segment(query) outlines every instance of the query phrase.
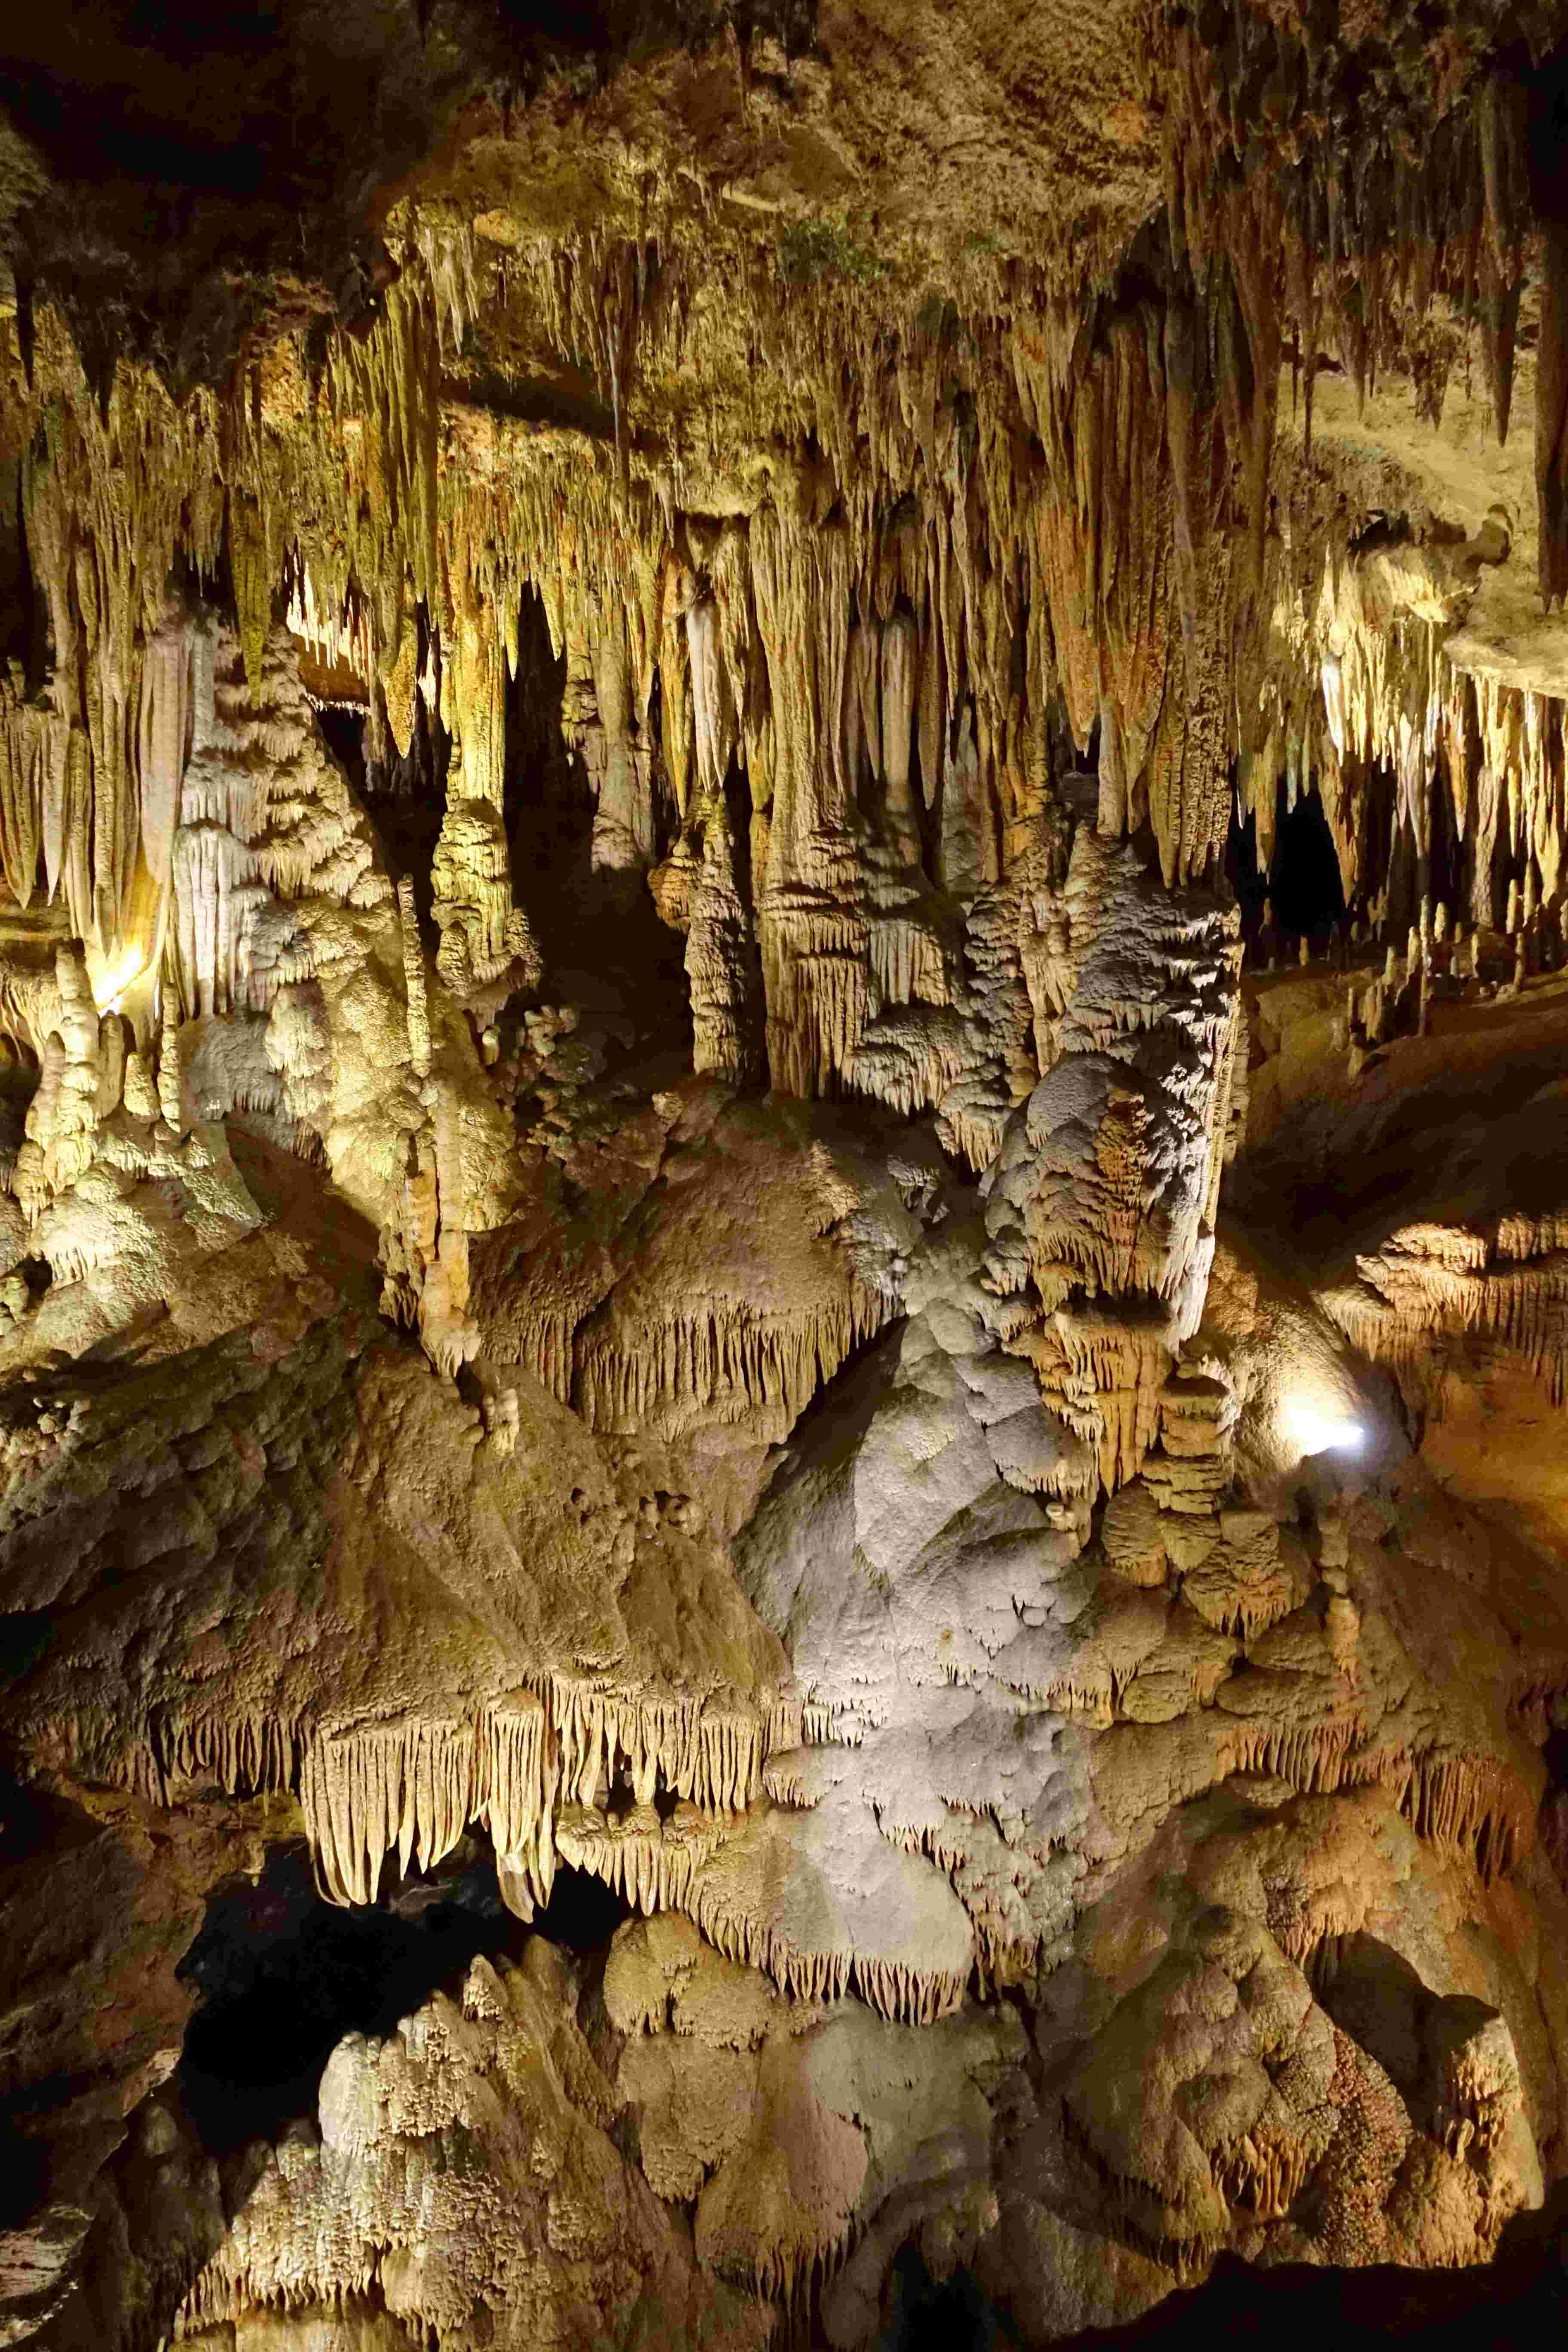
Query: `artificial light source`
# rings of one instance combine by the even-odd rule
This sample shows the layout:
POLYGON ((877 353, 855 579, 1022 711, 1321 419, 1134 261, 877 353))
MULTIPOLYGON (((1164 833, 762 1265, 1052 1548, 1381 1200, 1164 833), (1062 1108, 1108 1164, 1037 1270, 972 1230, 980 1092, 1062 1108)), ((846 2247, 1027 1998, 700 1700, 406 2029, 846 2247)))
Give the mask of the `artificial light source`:
POLYGON ((145 956, 133 945, 111 964, 100 964, 95 956, 89 956, 89 974, 96 1010, 101 1015, 107 1012, 120 1013, 126 992, 145 968, 145 956))
POLYGON ((1286 1420, 1289 1436, 1303 1456, 1330 1452, 1355 1454, 1361 1452, 1365 1441, 1364 1429, 1356 1420, 1311 1404, 1294 1402, 1287 1408, 1286 1420))

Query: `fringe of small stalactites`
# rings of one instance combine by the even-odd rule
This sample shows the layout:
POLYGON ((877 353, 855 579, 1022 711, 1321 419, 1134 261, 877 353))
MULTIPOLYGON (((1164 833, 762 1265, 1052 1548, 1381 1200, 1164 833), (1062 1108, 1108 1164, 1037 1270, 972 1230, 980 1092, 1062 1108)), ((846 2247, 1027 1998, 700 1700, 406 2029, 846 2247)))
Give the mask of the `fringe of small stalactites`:
MULTIPOLYGON (((1123 1672, 1097 1658, 1081 1658, 1076 1669, 1036 1682, 1026 1675, 1009 1675, 994 1664, 985 1677, 963 1672, 953 1665, 942 1665, 942 1680, 960 1685, 993 1678, 999 1688, 1016 1694, 1032 1712, 1085 1717, 1100 1731, 1108 1731, 1121 1716, 1121 1702, 1140 1673, 1140 1664, 1123 1672)), ((1213 1706, 1213 1696, 1229 1674, 1229 1662, 1205 1657, 1194 1664, 1187 1678, 1194 1707, 1213 1706)), ((1246 1612, 1237 1613, 1237 1631, 1246 1619, 1246 1612)))
POLYGON ((1421 1837, 1454 1851, 1471 1855, 1483 1884, 1508 1875, 1531 1847, 1533 1820, 1515 1776, 1494 1759, 1459 1757, 1412 1759, 1400 1808, 1421 1837))
POLYGON ((141 2272, 142 2308, 121 2319, 117 2352, 165 2352, 171 2341, 182 2341, 186 2332, 180 2319, 189 2294, 205 2273, 205 2263, 195 2250, 186 2247, 172 2252, 150 2248, 144 2239, 137 2250, 137 2263, 141 2272))
MULTIPOLYGON (((170 1802, 173 1784, 212 1780, 237 1795, 289 1790, 299 1779, 306 1738, 299 1719, 270 1713, 229 1717, 196 1713, 175 1718, 155 1714, 146 1738, 132 1753, 130 1778, 134 1791, 162 1805, 170 1802)), ((80 1717, 66 1719, 76 1726, 72 1749, 84 1762, 105 1745, 97 1725, 80 1717)))
POLYGON ((883 912, 871 920, 868 942, 868 961, 876 995, 883 1006, 903 1006, 918 1001, 932 1007, 949 1004, 952 992, 941 941, 927 926, 900 914, 883 912))
POLYGON ((1330 1310, 1356 1347, 1375 1361, 1416 1370, 1435 1339, 1463 1336, 1492 1340, 1515 1351, 1528 1362, 1534 1377, 1547 1379, 1554 1404, 1563 1402, 1568 1365, 1568 1250, 1562 1246, 1555 1217, 1534 1225, 1514 1217, 1504 1222, 1494 1243, 1459 1229, 1420 1227, 1393 1236, 1381 1251, 1358 1257, 1360 1286, 1340 1287, 1326 1297, 1330 1310))
POLYGON ((797 1746, 787 1749, 772 1751, 763 1769, 763 1781, 765 1791, 771 1801, 782 1809, 796 1811, 805 1809, 811 1801, 808 1790, 808 1770, 805 1746, 797 1746))
POLYGON ((579 1316, 569 1308, 542 1310, 528 1318, 520 1338, 520 1359, 534 1378, 563 1403, 570 1404, 574 1367, 574 1342, 579 1316))
POLYGON ((584 1805, 563 1808, 555 1828, 561 1857, 576 1868, 591 1873, 647 1916, 670 1908, 691 1911, 696 1877, 721 1841, 721 1828, 717 1817, 704 1817, 697 1808, 683 1805, 666 1822, 651 1805, 638 1805, 619 1820, 584 1805))
POLYGON ((856 1348, 875 1335, 888 1317, 888 1304, 856 1280, 847 1291, 798 1316, 758 1316, 742 1307, 710 1305, 705 1311, 671 1317, 642 1331, 626 1334, 611 1327, 588 1336, 576 1349, 576 1379, 582 1412, 591 1429, 636 1428, 657 1416, 716 1409, 727 1419, 762 1409, 787 1428, 856 1348))
MULTIPOLYGON (((300 2319, 302 2335, 313 2311, 319 2309, 328 2317, 327 2341, 336 2334, 330 2323, 342 2324, 362 2314, 368 2329, 382 2316, 384 2307, 376 2293, 380 2255, 360 2267, 353 2276, 321 2282, 302 2276, 260 2280, 237 2268, 232 2250, 226 2246, 193 2281, 174 2321, 174 2342, 178 2345, 226 2326, 240 2328, 250 2313, 259 2310, 278 2311, 300 2319)), ((432 2331, 431 2342, 439 2343, 438 2332, 432 2331)))
POLYGON ((1244 2134, 1226 2148, 1210 2151, 1210 2167, 1216 2189, 1231 2210, 1257 2222, 1284 2218, 1326 2151, 1330 2134, 1321 2130, 1293 2143, 1258 2130, 1244 2134))
POLYGON ((734 2284, 752 2289, 761 2299, 777 2307, 772 2338, 776 2352, 785 2352, 785 2347, 822 2340, 816 2327, 821 2294, 845 2265, 859 2234, 856 2217, 851 2216, 827 2242, 813 2246, 778 2246, 759 2250, 749 2265, 720 2265, 720 2275, 728 2276, 734 2284))
POLYGON ((477 1781, 477 1732, 472 1723, 414 1722, 370 1725, 313 1739, 306 1749, 300 1772, 300 1795, 321 1892, 334 1901, 364 1905, 375 1901, 384 1856, 395 1849, 400 1871, 405 1874, 412 1854, 423 1872, 453 1848, 479 1807, 477 1781))
POLYGON ((1085 1317, 1066 1309, 1054 1316, 1056 1337, 1067 1342, 1068 1384, 1043 1378, 1042 1399, 1078 1437, 1098 1452, 1100 1485, 1112 1494, 1146 1467, 1159 1434, 1167 1358, 1158 1340, 1107 1315, 1089 1349, 1078 1349, 1074 1345, 1085 1317))
POLYGON ((849 1087, 907 1118, 944 1104, 975 1052, 962 1015, 951 1008, 900 1005, 878 1015, 863 1030, 845 1074, 849 1087))
POLYGON ((990 1165, 999 1151, 1006 1122, 1014 1105, 999 1082, 980 1072, 959 1079, 941 1102, 936 1128, 942 1146, 978 1174, 990 1165))
POLYGON ((425 1870, 454 1846, 472 1819, 489 1827, 501 1869, 547 1901, 556 1864, 560 1808, 586 1805, 623 1764, 639 1806, 649 1807, 660 1786, 717 1815, 742 1811, 761 1794, 763 1762, 774 1738, 799 1743, 799 1711, 789 1700, 775 1700, 765 1716, 743 1702, 626 1697, 556 1675, 473 1718, 367 1724, 312 1738, 301 1758, 300 1794, 323 1891, 339 1903, 374 1902, 385 1856, 395 1851, 403 1873, 412 1858, 425 1870))
POLYGON ((849 1951, 811 1952, 796 1950, 778 1929, 725 1912, 699 1872, 689 1909, 706 1937, 728 1957, 764 1971, 790 1998, 813 2004, 842 2000, 852 1990, 879 2013, 897 2022, 927 2026, 956 2010, 963 2000, 970 1971, 921 1971, 900 1962, 881 1960, 849 1951))
MULTIPOLYGON (((1255 2223, 1283 2218, 1326 2153, 1332 2129, 1311 2120, 1298 2140, 1257 2129, 1205 2152, 1215 2189, 1226 2207, 1243 2221, 1255 2223)), ((1195 2232, 1189 2238, 1150 2231, 1146 2210, 1151 2201, 1172 2209, 1156 2185, 1115 2170, 1097 2149, 1066 2102, 1062 2111, 1065 2137, 1110 2194, 1109 2220, 1114 2232, 1189 2283, 1206 2267, 1226 2241, 1211 2232, 1195 2232)))
MULTIPOLYGON (((1271 855, 1278 782, 1284 776, 1287 807, 1317 787, 1340 856, 1347 900, 1362 898, 1369 882, 1361 866, 1369 836, 1362 816, 1373 777, 1392 774, 1394 823, 1423 854, 1436 829, 1445 828, 1470 853, 1470 898, 1458 918, 1512 932, 1520 906, 1509 873, 1524 860, 1527 888, 1542 908, 1555 901, 1568 865, 1568 702, 1489 677, 1456 670, 1443 657, 1441 635, 1432 625, 1413 619, 1392 625, 1362 560, 1331 555, 1304 622, 1300 614, 1281 629, 1282 608, 1276 610, 1256 753, 1242 761, 1237 793, 1240 814, 1257 816, 1260 863, 1271 855), (1500 842, 1513 854, 1498 861, 1500 842)), ((1373 901, 1373 938, 1392 945, 1386 921, 1386 890, 1373 901)))
POLYGON ((769 1704, 764 1759, 777 1753, 799 1750, 805 1738, 804 1725, 804 1706, 797 1691, 787 1691, 775 1695, 769 1704))
POLYGON ((322 1893, 338 1904, 372 1904, 387 1854, 426 1870, 453 1848, 472 1821, 489 1829, 501 1871, 547 1901, 556 1862, 555 1822, 562 1806, 586 1803, 624 1768, 641 1806, 667 1790, 717 1817, 742 1811, 762 1796, 764 1762, 773 1747, 798 1748, 803 1730, 799 1699, 781 1693, 761 1709, 741 1700, 628 1697, 558 1675, 466 1717, 395 1719, 316 1732, 300 1717, 276 1714, 155 1716, 129 1755, 99 1715, 72 1709, 51 1718, 51 1732, 68 1763, 165 1806, 178 1783, 208 1780, 235 1794, 296 1789, 322 1893))
POLYGON ((1280 1779, 1307 1794, 1331 1794, 1342 1788, 1382 1786, 1396 1793, 1399 1809, 1419 1837, 1471 1862, 1485 1885, 1507 1876, 1532 1848, 1533 1821, 1528 1793, 1509 1767, 1492 1757, 1414 1753, 1403 1747, 1360 1747, 1366 1727, 1352 1716, 1311 1725, 1237 1729, 1227 1738, 1231 1771, 1258 1772, 1280 1779))
POLYGON ((808 1699, 803 1703, 801 1713, 802 1738, 808 1746, 834 1745, 857 1748, 863 1744, 868 1722, 859 1713, 852 1714, 845 1704, 821 1699, 808 1699))
MULTIPOLYGON (((185 2343, 222 2327, 242 2326, 247 2313, 266 2310, 289 2315, 308 2326, 315 2313, 341 2325, 361 2314, 372 2325, 384 2308, 378 2290, 383 2253, 354 2265, 344 2251, 332 2254, 318 2243, 313 2250, 319 2265, 324 2253, 338 2275, 279 2274, 276 2262, 266 2277, 248 2268, 230 2242, 192 2279, 173 2324, 173 2342, 185 2343)), ((760 2250, 751 2262, 719 2263, 713 2274, 775 2306, 771 2338, 776 2347, 816 2341, 814 2323, 823 2291, 844 2266, 860 2233, 853 2215, 823 2244, 760 2250)), ((431 2330, 431 2345, 440 2343, 439 2327, 431 2330)))
POLYGON ((838 1090, 849 1068, 866 1025, 869 1003, 868 978, 860 951, 837 948, 801 952, 782 945, 772 959, 778 983, 768 991, 766 1032, 769 1071, 777 1091, 800 1097, 827 1097, 838 1090))
MULTIPOLYGON (((1109 1665, 1090 1666, 1087 1673, 1065 1674, 1040 1685, 997 1674, 998 1686, 1016 1695, 1033 1710, 1046 1710, 1067 1717, 1082 1717, 1098 1728, 1110 1728, 1115 1720, 1121 1690, 1132 1676, 1118 1677, 1109 1665)), ((943 1678, 955 1685, 971 1679, 954 1667, 948 1667, 943 1678)))
POLYGON ((897 2022, 927 2025, 953 2011, 963 2000, 970 1971, 921 1970, 844 1949, 831 1952, 798 1950, 778 1928, 739 1916, 725 1906, 707 1880, 704 1866, 724 1841, 725 1824, 686 1808, 664 1822, 652 1808, 639 1808, 620 1821, 585 1806, 562 1815, 558 1834, 563 1858, 598 1877, 646 1913, 672 1908, 684 1911, 724 1956, 763 1971, 789 1997, 815 2005, 843 2000, 853 1991, 881 2014, 897 2022))
MULTIPOLYGON (((946 1832, 940 1822, 900 1822, 881 1808, 874 1808, 879 1833, 902 1853, 930 1861, 946 1875, 968 1914, 974 1944, 974 1973, 980 1998, 986 1998, 988 1990, 1028 1982, 1036 1973, 1042 1939, 1041 1930, 1025 1911, 1016 1879, 987 1877, 983 1857, 978 1864, 968 1843, 946 1832), (1008 1901, 1017 1907, 1008 1916, 1008 1901)), ((1001 1846, 1005 1844, 993 1825, 989 1825, 1001 1846)))

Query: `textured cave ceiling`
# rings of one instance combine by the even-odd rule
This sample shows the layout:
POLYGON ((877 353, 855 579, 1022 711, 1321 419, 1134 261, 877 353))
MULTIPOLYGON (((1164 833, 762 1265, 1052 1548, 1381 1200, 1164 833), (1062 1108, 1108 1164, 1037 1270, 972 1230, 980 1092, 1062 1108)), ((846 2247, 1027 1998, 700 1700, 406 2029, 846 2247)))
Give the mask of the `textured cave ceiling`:
POLYGON ((544 11, 485 0, 290 0, 243 9, 70 0, 6 27, 0 110, 0 2343, 241 2352, 1045 2344, 1135 2323, 1135 2341, 1306 2322, 1357 2336, 1552 2324, 1568 2182, 1568 26, 1563 8, 1151 0, 698 0, 544 11))

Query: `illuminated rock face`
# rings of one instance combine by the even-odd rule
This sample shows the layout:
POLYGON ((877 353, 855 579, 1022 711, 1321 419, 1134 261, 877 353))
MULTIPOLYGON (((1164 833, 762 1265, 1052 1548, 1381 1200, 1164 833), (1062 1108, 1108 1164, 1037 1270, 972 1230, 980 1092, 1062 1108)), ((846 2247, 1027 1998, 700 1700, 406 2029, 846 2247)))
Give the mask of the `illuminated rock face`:
POLYGON ((38 58, 99 163, 79 178, 50 109, 17 82, 0 134, 0 2331, 6 2341, 259 2352, 871 2343, 907 2323, 911 2251, 1032 2344, 1137 2315, 1235 2251, 1254 2265, 1458 2271, 1513 2259, 1568 2161, 1568 1521, 1564 1148, 1568 263, 1553 169, 1561 13, 1458 12, 1321 29, 1247 5, 1222 26, 1114 1, 1018 29, 994 0, 903 10, 896 44, 856 5, 672 28, 634 11, 591 58, 460 8, 297 10, 271 49, 176 8, 155 52, 97 0, 38 58), (379 1931, 430 1957, 377 2007, 379 1931), (262 2137, 224 2127, 224 2083, 269 2091, 262 2137))

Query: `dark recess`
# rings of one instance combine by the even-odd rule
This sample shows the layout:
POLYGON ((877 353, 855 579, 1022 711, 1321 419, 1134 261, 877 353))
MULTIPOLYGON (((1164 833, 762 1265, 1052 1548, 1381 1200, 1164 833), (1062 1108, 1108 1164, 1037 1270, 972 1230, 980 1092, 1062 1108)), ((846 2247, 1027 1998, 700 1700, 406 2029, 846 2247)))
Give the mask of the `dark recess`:
POLYGON ((530 1927, 513 1917, 501 1902, 489 1845, 472 1835, 436 1871, 384 1889, 383 1902, 367 1909, 339 1908, 320 1898, 303 1846, 279 1849, 257 1883, 216 1895, 180 1972, 200 1996, 187 2031, 175 2084, 203 2147, 220 2157, 257 2138, 276 2139, 292 2119, 314 2110, 321 2072, 332 2049, 349 2032, 385 2036, 439 1988, 453 1991, 474 1957, 516 1955, 535 1933, 578 1955, 600 1952, 631 1913, 628 1905, 596 1878, 566 1866, 558 1869, 550 1901, 530 1927))
MULTIPOLYGON (((1391 2341, 1423 2347, 1425 2352, 1473 2352, 1477 2343, 1553 2342, 1568 2315, 1568 2186, 1558 2187, 1541 2213, 1520 2216, 1505 2227, 1495 2261, 1489 2266, 1461 2271, 1416 2272, 1390 2266, 1347 2269, 1290 2265, 1258 2271, 1233 2253, 1222 2253, 1204 2284, 1173 2294, 1134 2324, 1061 2338, 1063 2347, 1149 2348, 1154 2352, 1213 2352, 1215 2344, 1319 2344, 1339 2352, 1369 2352, 1391 2341)), ((1020 2332, 965 2269, 939 2283, 911 2246, 898 2256, 887 2314, 875 2352, 997 2352, 1022 2342, 1020 2332)))
POLYGON ((634 1916, 633 1907, 605 1883, 590 1874, 567 1865, 558 1865, 548 1905, 536 1913, 532 1929, 574 1955, 583 1957, 603 1951, 622 1924, 634 1916))
POLYGON ((1318 788, 1300 794, 1293 808, 1289 806, 1285 779, 1278 782, 1273 853, 1266 874, 1259 866, 1255 815, 1239 823, 1234 805, 1226 852, 1226 870, 1241 907, 1244 939, 1253 950, 1271 929, 1275 942, 1308 938, 1315 953, 1322 951, 1348 916, 1336 851, 1318 788))
POLYGON ((288 1847, 272 1855, 259 1881, 216 1896, 180 1972, 200 1994, 186 2035, 176 2084, 198 2136, 209 2153, 222 2156, 258 2137, 274 2139, 295 2116, 313 2110, 322 2067, 332 2048, 349 2032, 384 2035, 482 1951, 497 1951, 525 1933, 502 1907, 489 1852, 431 1887, 415 1886, 399 1898, 410 1910, 336 1908, 318 1896, 304 1848, 288 1847))

